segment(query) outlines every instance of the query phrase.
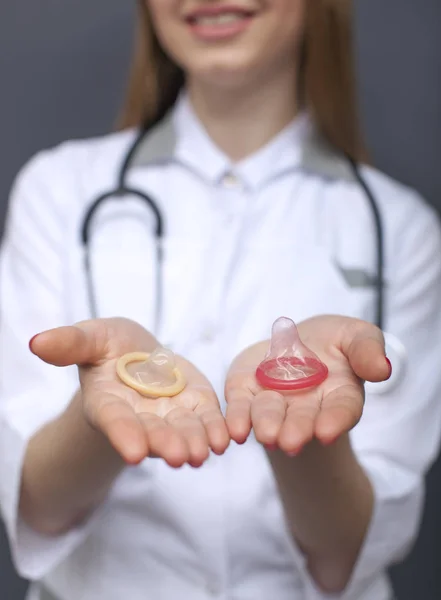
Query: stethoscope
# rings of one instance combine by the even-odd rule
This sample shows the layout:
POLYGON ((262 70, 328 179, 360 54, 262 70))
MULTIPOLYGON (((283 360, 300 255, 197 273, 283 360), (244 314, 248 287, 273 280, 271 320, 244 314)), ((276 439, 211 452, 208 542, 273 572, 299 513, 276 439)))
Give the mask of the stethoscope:
MULTIPOLYGON (((156 288, 157 292, 156 305, 156 324, 160 323, 162 298, 162 266, 163 262, 162 243, 165 232, 164 219, 155 201, 146 193, 139 189, 131 187, 127 182, 128 174, 138 150, 150 131, 151 127, 143 127, 132 144, 125 157, 119 170, 117 184, 114 189, 104 193, 95 199, 91 204, 84 217, 81 229, 81 239, 83 247, 84 264, 88 298, 92 318, 98 317, 98 311, 92 273, 90 249, 92 226, 92 221, 97 211, 105 202, 129 195, 142 201, 149 210, 154 218, 154 234, 156 242, 156 288)), ((358 164, 347 156, 346 159, 356 180, 362 189, 371 209, 374 221, 376 239, 375 316, 374 323, 383 330, 384 319, 384 245, 382 220, 376 199, 371 189, 361 174, 358 164)))
POLYGON ((93 218, 98 210, 105 202, 118 198, 123 199, 127 194, 142 201, 151 212, 155 222, 154 231, 156 242, 156 288, 157 292, 156 313, 156 324, 160 323, 162 296, 162 265, 163 261, 162 244, 165 230, 163 217, 155 201, 147 194, 141 190, 130 187, 127 183, 127 176, 138 149, 150 131, 150 127, 143 127, 125 156, 118 174, 117 186, 113 190, 103 193, 92 202, 83 219, 81 230, 81 238, 83 249, 84 263, 89 307, 92 318, 98 318, 98 309, 93 281, 90 251, 92 224, 93 218))

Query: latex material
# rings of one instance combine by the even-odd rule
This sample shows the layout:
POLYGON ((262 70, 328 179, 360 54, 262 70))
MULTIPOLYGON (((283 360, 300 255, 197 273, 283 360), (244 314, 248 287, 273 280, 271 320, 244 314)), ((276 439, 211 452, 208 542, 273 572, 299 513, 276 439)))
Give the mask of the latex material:
POLYGON ((123 355, 117 362, 117 373, 120 379, 127 385, 145 396, 153 398, 166 397, 171 397, 180 393, 186 387, 186 381, 180 370, 176 367, 175 356, 170 350, 160 347, 150 354, 137 352, 123 355))
POLYGON ((310 350, 301 341, 295 324, 290 318, 282 317, 273 323, 270 347, 265 358, 256 370, 256 377, 261 386, 268 389, 284 391, 304 389, 320 385, 328 376, 328 367, 310 350))

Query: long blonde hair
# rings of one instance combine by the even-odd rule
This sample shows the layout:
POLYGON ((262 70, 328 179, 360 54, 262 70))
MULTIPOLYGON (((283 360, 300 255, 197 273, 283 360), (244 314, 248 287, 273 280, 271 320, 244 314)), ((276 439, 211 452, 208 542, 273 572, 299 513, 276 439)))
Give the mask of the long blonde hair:
MULTIPOLYGON (((352 0, 306 0, 306 17, 303 59, 299 75, 302 88, 304 101, 321 132, 332 145, 355 160, 367 160, 359 123, 354 68, 354 53, 352 35, 352 0)), ((174 103, 184 82, 184 76, 180 68, 171 61, 161 47, 155 34, 145 0, 139 0, 139 18, 135 49, 125 101, 119 121, 119 128, 151 125, 161 119, 174 103)))

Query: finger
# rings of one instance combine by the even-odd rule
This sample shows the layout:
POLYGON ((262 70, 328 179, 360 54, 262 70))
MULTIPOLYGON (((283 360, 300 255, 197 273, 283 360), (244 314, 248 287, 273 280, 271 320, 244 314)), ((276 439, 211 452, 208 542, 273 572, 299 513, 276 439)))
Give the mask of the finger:
POLYGON ((252 425, 251 416, 251 405, 256 395, 260 390, 254 376, 254 372, 247 369, 243 371, 233 369, 227 378, 225 386, 225 396, 227 404, 226 419, 227 425, 231 438, 241 445, 247 440, 250 433, 252 425))
POLYGON ((304 446, 312 440, 314 433, 314 425, 320 409, 320 397, 316 394, 306 394, 295 398, 288 407, 285 418, 278 437, 278 446, 286 453, 290 455, 296 455, 301 451, 304 446))
POLYGON ((368 323, 357 321, 350 321, 344 331, 341 348, 348 359, 351 367, 357 376, 363 380, 373 382, 378 382, 386 380, 391 376, 391 367, 385 355, 385 343, 383 335, 380 329, 373 325, 368 323))
POLYGON ((180 394, 179 401, 180 405, 198 415, 205 429, 209 445, 216 454, 223 454, 228 446, 230 441, 230 437, 226 425, 225 420, 222 414, 217 396, 212 387, 206 382, 199 385, 191 385, 180 394))
POLYGON ((251 405, 251 418, 256 440, 263 444, 271 446, 276 444, 278 436, 285 418, 286 412, 286 401, 282 394, 274 391, 265 390, 257 394, 251 405))
POLYGON ((323 400, 322 407, 315 424, 315 436, 324 444, 330 444, 343 434, 349 432, 358 422, 362 415, 364 400, 364 395, 361 386, 351 385, 338 387, 323 400))
POLYGON ((39 334, 30 341, 30 350, 42 360, 55 366, 84 365, 96 364, 104 358, 106 354, 107 335, 104 322, 97 320, 85 322, 72 326, 59 327, 39 334))
POLYGON ((226 423, 230 436, 236 443, 241 444, 245 443, 250 433, 252 425, 251 416, 251 403, 255 396, 249 391, 241 389, 231 390, 228 395, 228 402, 226 412, 226 423))
POLYGON ((202 465, 209 456, 209 446, 208 437, 204 427, 198 415, 193 411, 181 407, 177 407, 168 413, 165 419, 176 431, 180 433, 185 440, 188 447, 189 455, 188 463, 193 466, 198 467, 202 465))
POLYGON ((143 428, 136 415, 129 405, 123 402, 115 396, 108 394, 101 397, 100 408, 93 417, 92 424, 104 434, 116 451, 120 454, 124 461, 130 464, 137 464, 143 460, 149 453, 149 448, 143 428))
POLYGON ((150 455, 164 459, 170 467, 179 468, 189 460, 189 449, 184 437, 163 419, 151 413, 138 413, 138 418, 142 424, 145 434, 147 437, 150 449, 150 455))
POLYGON ((220 455, 224 453, 228 446, 230 441, 230 437, 225 420, 221 412, 219 407, 214 406, 210 406, 210 404, 200 404, 195 411, 199 417, 205 429, 209 445, 216 454, 220 455))

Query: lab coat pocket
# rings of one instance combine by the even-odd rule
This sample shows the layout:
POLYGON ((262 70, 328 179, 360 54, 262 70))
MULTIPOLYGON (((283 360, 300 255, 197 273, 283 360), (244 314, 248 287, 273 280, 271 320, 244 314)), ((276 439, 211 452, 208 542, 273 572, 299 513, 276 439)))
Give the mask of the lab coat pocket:
MULTIPOLYGON (((270 279, 272 283, 271 301, 273 308, 272 317, 283 315, 290 316, 298 321, 320 314, 336 314, 367 319, 372 318, 375 295, 372 287, 351 286, 351 282, 346 276, 346 270, 341 268, 339 264, 325 247, 317 245, 304 245, 300 248, 296 248, 294 244, 282 248, 279 243, 278 256, 274 256, 271 265, 270 279)), ((353 271, 362 271, 362 267, 353 271)))
POLYGON ((305 288, 309 302, 309 308, 313 314, 336 314, 369 320, 374 317, 375 289, 372 276, 363 265, 348 266, 330 254, 328 249, 322 246, 309 247, 306 251, 308 259, 302 266, 298 275, 305 283, 305 288))
POLYGON ((239 262, 235 280, 236 286, 230 292, 229 304, 232 314, 232 328, 235 333, 236 342, 234 352, 238 352, 247 346, 269 336, 272 323, 280 316, 292 318, 296 323, 316 315, 336 314, 371 320, 374 312, 375 290, 371 287, 352 287, 327 248, 303 242, 299 243, 293 238, 284 238, 263 243, 253 241, 246 246, 247 254, 242 267, 239 262), (259 265, 259 271, 246 268, 249 264, 259 265))

